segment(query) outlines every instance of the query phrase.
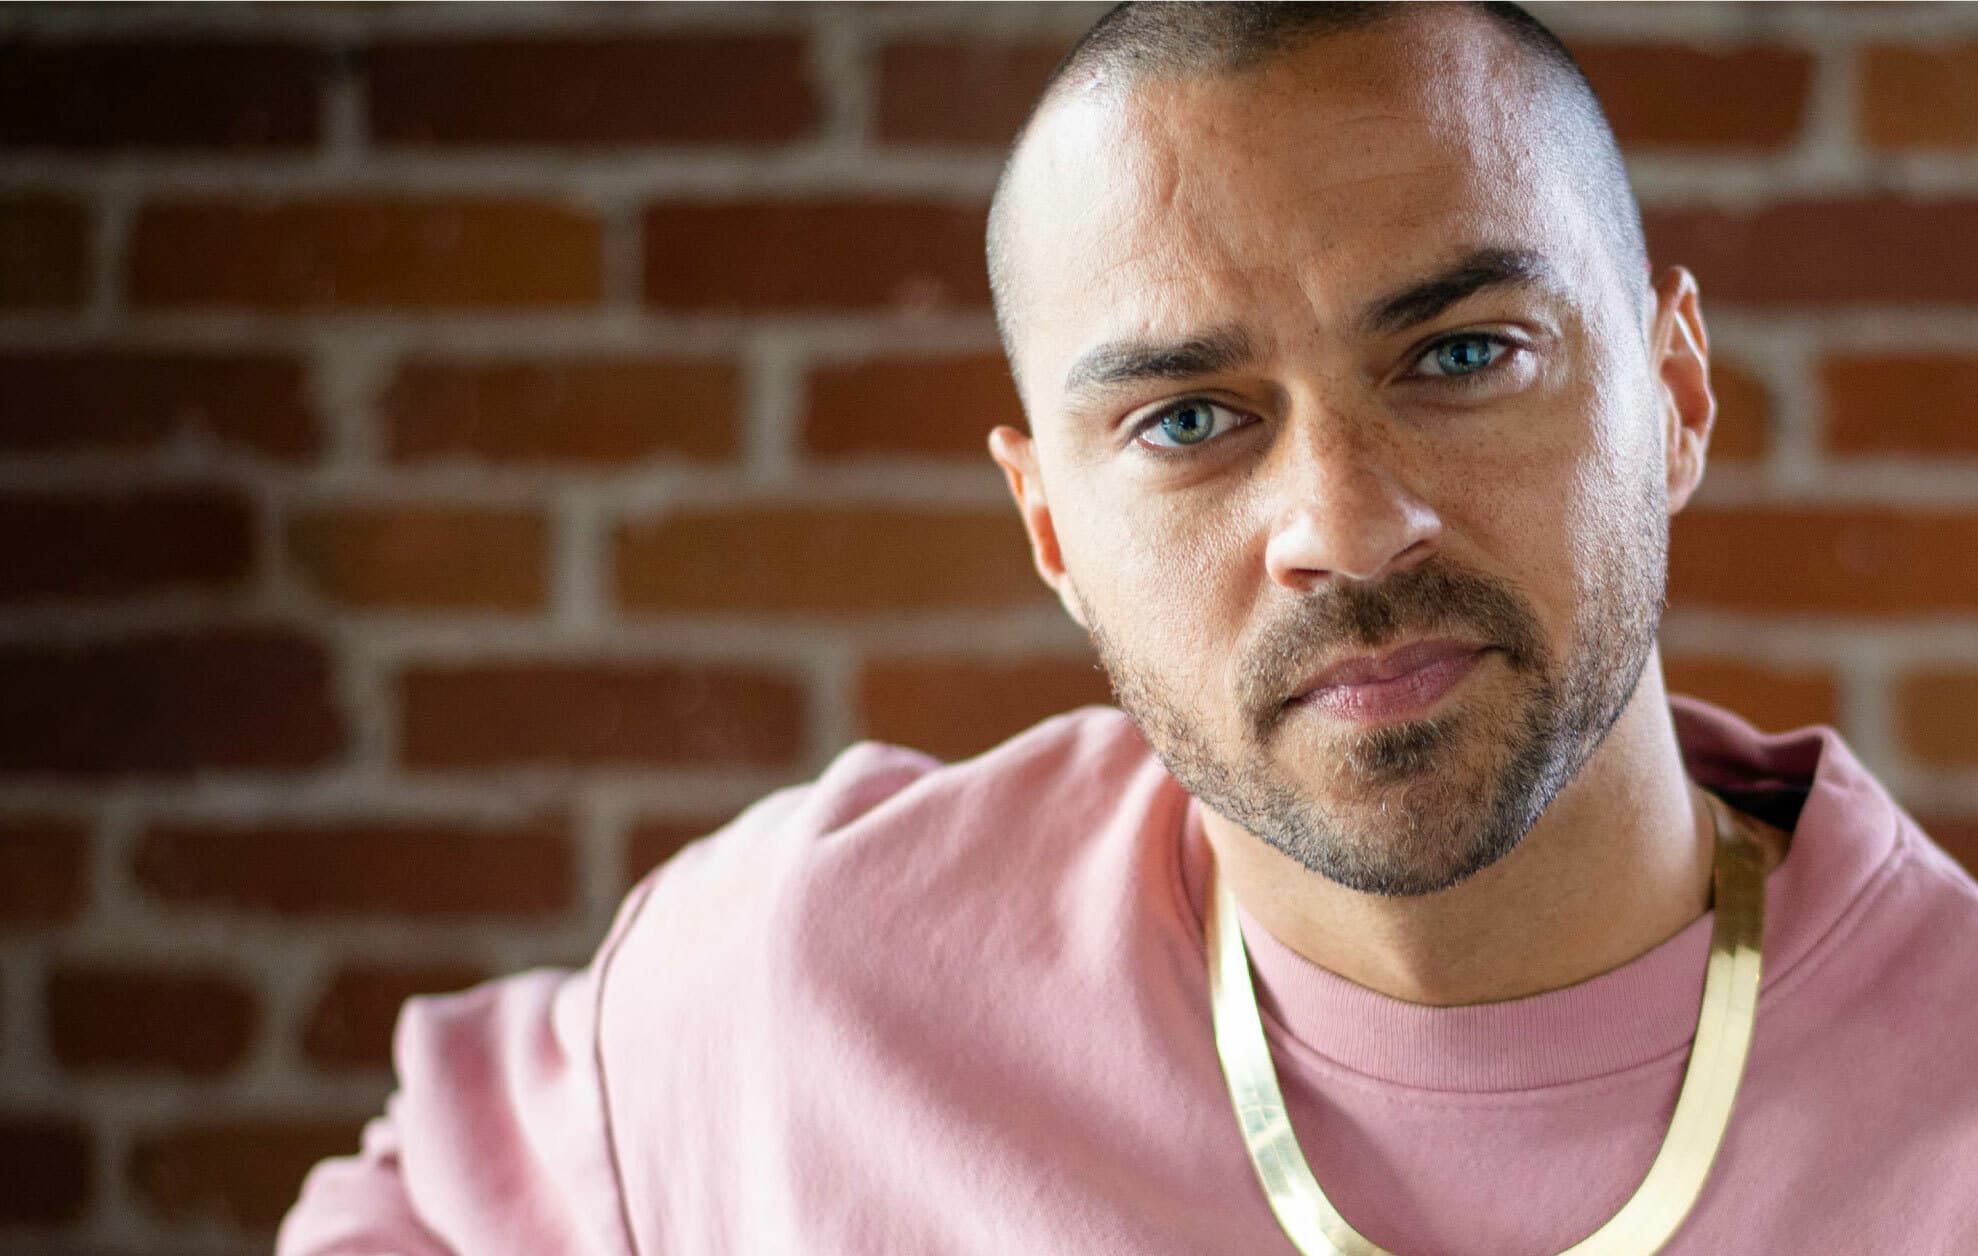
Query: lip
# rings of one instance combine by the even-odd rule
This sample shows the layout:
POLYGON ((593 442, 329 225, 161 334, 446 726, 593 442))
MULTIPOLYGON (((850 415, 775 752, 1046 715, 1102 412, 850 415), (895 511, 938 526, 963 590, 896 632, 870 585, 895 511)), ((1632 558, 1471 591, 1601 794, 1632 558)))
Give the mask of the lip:
POLYGON ((1379 655, 1356 656, 1333 663, 1302 684, 1286 705, 1306 705, 1344 722, 1365 724, 1424 716, 1475 668, 1490 648, 1452 639, 1434 639, 1414 642, 1379 655))

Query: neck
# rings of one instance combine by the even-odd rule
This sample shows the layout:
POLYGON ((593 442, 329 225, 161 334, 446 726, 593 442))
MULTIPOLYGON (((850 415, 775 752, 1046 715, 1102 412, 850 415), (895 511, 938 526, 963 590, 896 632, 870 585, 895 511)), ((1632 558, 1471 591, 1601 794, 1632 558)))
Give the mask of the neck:
POLYGON ((1205 828, 1222 875, 1246 911, 1282 942, 1315 964, 1373 991, 1418 1004, 1461 1005, 1513 999, 1571 985, 1627 963, 1678 932, 1707 910, 1715 828, 1702 794, 1684 772, 1656 661, 1652 660, 1632 700, 1599 748, 1512 853, 1454 888, 1414 898, 1385 898, 1344 888, 1304 868, 1213 811, 1205 811, 1205 828))

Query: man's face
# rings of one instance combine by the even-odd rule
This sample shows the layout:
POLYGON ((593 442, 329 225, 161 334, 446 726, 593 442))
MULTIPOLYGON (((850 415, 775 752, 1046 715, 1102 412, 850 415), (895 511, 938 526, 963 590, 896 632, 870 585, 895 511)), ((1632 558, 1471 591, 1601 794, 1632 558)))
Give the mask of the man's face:
POLYGON ((1670 471, 1671 412, 1651 364, 1651 326, 1532 101, 1526 66, 1470 18, 1426 15, 1330 38, 1245 72, 1070 94, 1040 116, 1013 175, 1010 332, 1035 439, 998 437, 1044 572, 1090 632, 1121 702, 1180 781, 1214 810, 1338 883, 1376 894, 1422 894, 1453 885, 1510 851, 1626 707, 1653 648, 1663 589, 1668 518, 1695 480, 1670 471))

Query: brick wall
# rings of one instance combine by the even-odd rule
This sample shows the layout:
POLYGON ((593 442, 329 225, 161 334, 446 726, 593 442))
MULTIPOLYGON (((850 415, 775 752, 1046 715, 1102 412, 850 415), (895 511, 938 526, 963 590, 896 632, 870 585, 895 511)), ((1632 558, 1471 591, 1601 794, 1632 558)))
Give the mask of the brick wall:
MULTIPOLYGON (((307 1162, 345 1148, 386 1091, 386 1034, 402 997, 586 953, 626 884, 678 844, 862 734, 960 755, 1102 690, 1081 641, 1037 585, 980 435, 1016 413, 987 318, 978 236, 1002 141, 1089 6, 253 7, 0 8, 0 1249, 70 1253, 259 1251, 307 1162)), ((1666 644, 1676 685, 1726 700, 1769 726, 1835 721, 1908 802, 1969 856, 1978 840, 1978 8, 1784 5, 1559 7, 1546 12, 1584 53, 1631 151, 1658 255, 1698 270, 1721 363, 1722 429, 1708 487, 1678 529, 1666 644)))

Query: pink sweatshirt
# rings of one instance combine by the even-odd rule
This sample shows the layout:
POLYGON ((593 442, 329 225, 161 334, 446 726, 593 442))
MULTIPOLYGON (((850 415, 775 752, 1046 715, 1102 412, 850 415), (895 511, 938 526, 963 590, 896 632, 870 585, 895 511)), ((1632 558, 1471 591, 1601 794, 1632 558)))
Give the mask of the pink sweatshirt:
MULTIPOLYGON (((1195 807, 1119 713, 1094 708, 1051 721, 978 759, 946 768, 899 748, 856 746, 815 783, 772 796, 656 873, 629 899, 593 966, 577 974, 540 972, 407 1006, 396 1040, 401 1089, 357 1156, 318 1166, 279 1236, 281 1254, 949 1253, 1288 1253, 1240 1142, 1211 1038, 1201 919, 1205 848, 1195 807)), ((1892 802, 1829 730, 1763 738, 1724 713, 1679 699, 1678 728, 1694 776, 1794 833, 1789 858, 1770 879, 1764 985, 1750 1066, 1724 1148, 1696 1209, 1670 1253, 1978 1253, 1978 889, 1892 802)), ((1568 1247, 1613 1214, 1644 1174, 1667 1128, 1697 1014, 1710 929, 1708 916, 1630 964, 1571 988, 1508 1003, 1439 1010, 1388 1000, 1314 967, 1245 921, 1275 1057, 1305 1154, 1340 1210, 1371 1239, 1400 1253, 1549 1253, 1568 1247)))

